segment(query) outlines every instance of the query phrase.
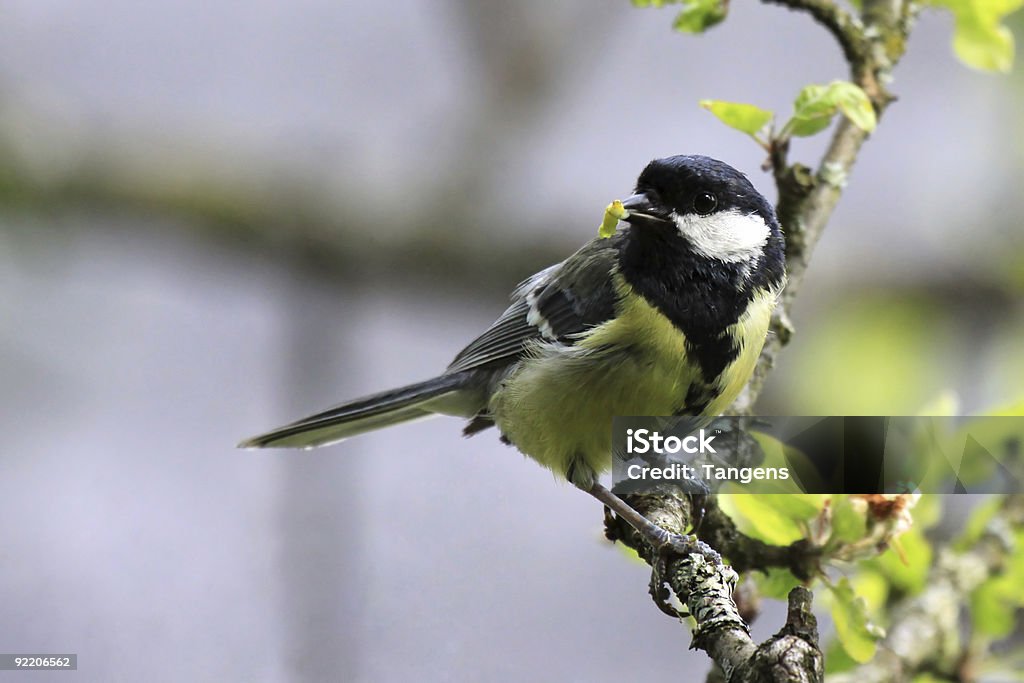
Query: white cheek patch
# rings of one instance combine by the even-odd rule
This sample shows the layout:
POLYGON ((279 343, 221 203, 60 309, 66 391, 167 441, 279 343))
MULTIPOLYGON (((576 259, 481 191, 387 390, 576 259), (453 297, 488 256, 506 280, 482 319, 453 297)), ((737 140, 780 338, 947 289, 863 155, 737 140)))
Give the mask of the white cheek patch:
POLYGON ((674 215, 673 219, 681 235, 688 240, 695 251, 703 256, 726 262, 733 263, 756 260, 761 254, 768 240, 770 233, 769 227, 758 214, 745 214, 733 209, 703 216, 689 214, 684 216, 674 215))

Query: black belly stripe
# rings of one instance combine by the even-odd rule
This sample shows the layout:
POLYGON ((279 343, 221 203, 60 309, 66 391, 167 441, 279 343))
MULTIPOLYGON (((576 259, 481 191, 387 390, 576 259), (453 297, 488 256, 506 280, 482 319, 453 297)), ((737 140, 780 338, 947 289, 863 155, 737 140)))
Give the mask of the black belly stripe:
POLYGON ((716 393, 712 387, 706 384, 696 382, 690 386, 683 405, 677 408, 672 414, 676 416, 697 415, 703 414, 711 402, 715 397, 716 393))
POLYGON ((724 334, 708 342, 700 343, 692 343, 688 336, 686 346, 687 350, 697 361, 706 382, 711 383, 715 381, 733 361, 738 358, 740 350, 730 335, 724 334))
POLYGON ((687 352, 696 362, 706 383, 713 384, 729 364, 739 357, 740 347, 726 330, 738 322, 753 298, 753 289, 740 264, 719 261, 696 255, 672 227, 664 229, 651 227, 640 230, 631 228, 629 240, 620 254, 620 272, 633 289, 651 305, 664 315, 685 335, 687 352))

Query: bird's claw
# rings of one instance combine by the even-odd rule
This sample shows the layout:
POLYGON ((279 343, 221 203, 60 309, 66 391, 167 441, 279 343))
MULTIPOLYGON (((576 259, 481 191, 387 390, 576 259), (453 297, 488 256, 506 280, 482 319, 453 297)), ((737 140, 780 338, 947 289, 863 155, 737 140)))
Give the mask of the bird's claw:
POLYGON ((674 618, 684 618, 690 616, 686 610, 680 610, 670 603, 671 593, 667 582, 668 564, 671 559, 685 555, 694 550, 695 538, 667 532, 663 529, 659 529, 660 532, 652 545, 654 550, 651 564, 652 572, 649 588, 649 592, 656 606, 664 613, 674 618))
POLYGON ((689 615, 685 611, 681 611, 671 604, 671 592, 665 582, 663 572, 656 565, 663 564, 660 559, 656 559, 652 571, 649 587, 649 593, 653 601, 660 611, 673 618, 683 618, 689 615))

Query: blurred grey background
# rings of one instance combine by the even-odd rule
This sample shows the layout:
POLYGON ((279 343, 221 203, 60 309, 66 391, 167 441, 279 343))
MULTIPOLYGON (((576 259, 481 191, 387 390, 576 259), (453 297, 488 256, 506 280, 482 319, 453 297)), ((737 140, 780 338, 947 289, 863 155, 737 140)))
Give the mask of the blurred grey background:
MULTIPOLYGON (((800 86, 846 76, 838 49, 807 16, 737 2, 727 23, 702 37, 673 34, 671 11, 635 10, 626 2, 448 2, 7 0, 0 21, 0 509, 0 652, 78 652, 79 672, 0 676, 48 681, 449 681, 700 680, 708 659, 686 651, 688 636, 647 601, 647 571, 601 540, 601 508, 486 434, 464 441, 454 420, 409 424, 316 452, 241 452, 237 440, 353 395, 430 376, 501 311, 512 285, 593 237, 605 203, 627 194, 642 165, 655 156, 695 151, 728 160, 773 195, 759 148, 696 106, 701 97, 748 101, 786 113, 800 86)), ((782 357, 761 405, 764 414, 902 414, 959 401, 961 411, 978 411, 1024 398, 1024 282, 1022 78, 975 73, 954 61, 950 17, 927 13, 917 27, 893 88, 900 97, 866 147, 810 270, 797 310, 798 338, 782 357)), ((824 140, 797 141, 793 157, 813 162, 824 140)), ((779 625, 766 617, 754 630, 763 638, 779 625)))

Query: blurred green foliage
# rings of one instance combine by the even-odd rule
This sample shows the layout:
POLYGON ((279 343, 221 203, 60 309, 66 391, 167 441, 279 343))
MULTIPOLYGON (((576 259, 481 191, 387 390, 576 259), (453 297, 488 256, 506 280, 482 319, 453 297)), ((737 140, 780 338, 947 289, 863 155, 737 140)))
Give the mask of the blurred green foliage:
POLYGON ((830 612, 837 632, 837 636, 845 651, 856 662, 863 663, 871 660, 874 655, 878 640, 884 635, 884 631, 872 623, 867 602, 862 596, 858 595, 848 578, 844 577, 830 585, 830 612))
POLYGON ((778 378, 785 383, 782 391, 791 414, 824 415, 912 415, 951 384, 951 375, 941 364, 951 356, 951 345, 955 344, 954 324, 936 303, 924 298, 893 299, 891 293, 879 293, 837 302, 831 309, 816 316, 814 325, 801 329, 801 352, 786 354, 785 363, 789 366, 778 378))
POLYGON ((949 10, 953 14, 955 23, 953 47, 958 58, 964 63, 974 68, 987 71, 1009 72, 1013 64, 1015 48, 1013 34, 1002 22, 1004 18, 1024 5, 1024 0, 928 0, 928 4, 949 10))
POLYGON ((880 555, 865 563, 864 571, 876 573, 886 579, 891 587, 913 596, 925 588, 933 557, 933 550, 920 528, 916 526, 899 537, 898 546, 891 546, 880 555))
POLYGON ((632 0, 633 5, 637 7, 650 7, 659 8, 671 5, 680 5, 681 7, 674 20, 673 27, 677 31, 694 34, 701 33, 724 20, 727 16, 728 4, 726 0, 632 0))

